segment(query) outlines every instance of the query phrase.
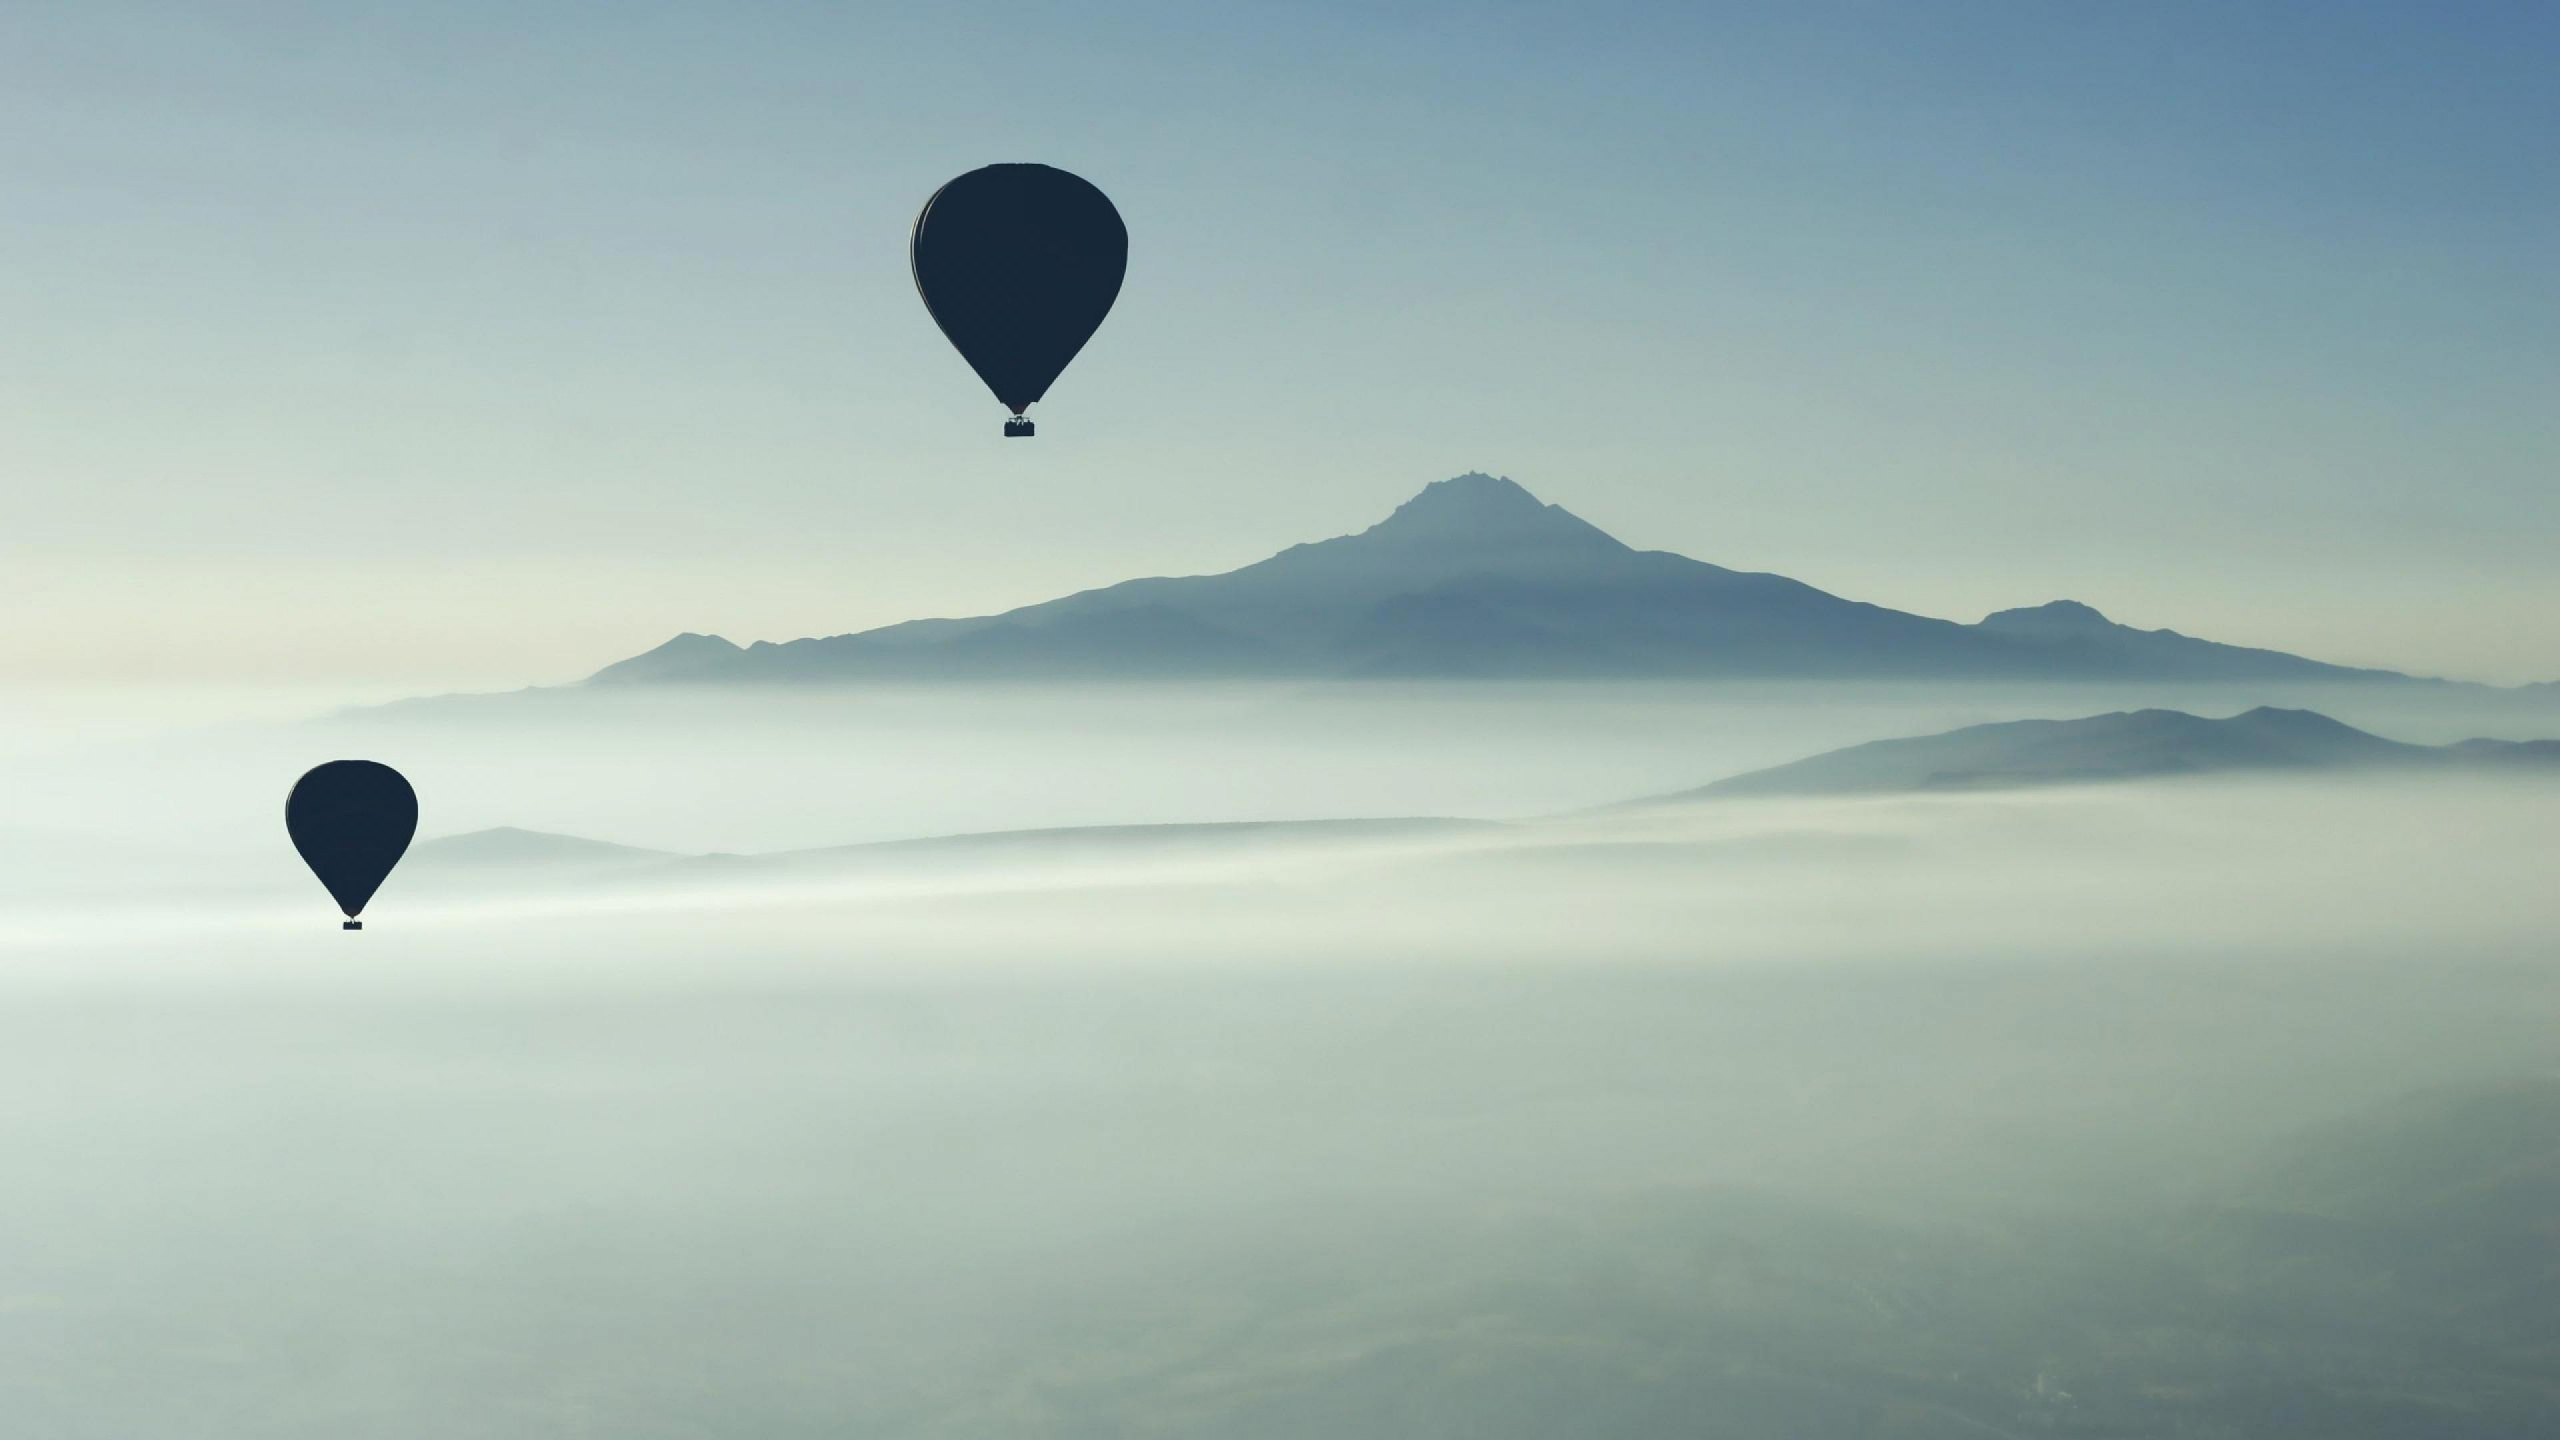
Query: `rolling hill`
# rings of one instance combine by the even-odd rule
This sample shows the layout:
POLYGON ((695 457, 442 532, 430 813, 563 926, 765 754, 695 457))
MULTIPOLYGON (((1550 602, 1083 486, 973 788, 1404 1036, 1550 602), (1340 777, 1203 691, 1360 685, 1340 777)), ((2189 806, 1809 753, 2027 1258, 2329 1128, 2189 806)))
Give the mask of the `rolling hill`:
POLYGON ((2524 770, 2560 775, 2560 741, 2471 740, 2448 746, 2422 746, 2384 739, 2315 712, 2261 707, 2229 718, 2212 719, 2172 710, 2148 709, 2065 720, 2030 720, 1973 726, 1933 735, 1877 741, 1837 750, 1659 798, 1666 801, 1785 795, 1825 795, 2004 788, 2249 772, 2426 772, 2524 770))
POLYGON ((746 854, 667 852, 557 833, 502 827, 440 837, 419 843, 404 873, 423 874, 448 885, 474 885, 495 877, 524 882, 635 880, 650 884, 786 879, 814 874, 847 875, 993 863, 1058 867, 1110 866, 1151 861, 1265 857, 1296 849, 1323 848, 1336 854, 1368 847, 1393 848, 1451 837, 1505 830, 1501 822, 1434 817, 1352 818, 1348 819, 1108 825, 956 834, 746 854))

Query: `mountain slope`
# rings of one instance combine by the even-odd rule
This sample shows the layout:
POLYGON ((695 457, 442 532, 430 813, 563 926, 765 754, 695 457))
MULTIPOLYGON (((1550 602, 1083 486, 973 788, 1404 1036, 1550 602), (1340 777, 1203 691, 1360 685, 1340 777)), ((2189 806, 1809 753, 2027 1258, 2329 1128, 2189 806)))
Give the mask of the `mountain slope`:
POLYGON ((2400 678, 2391 672, 2351 670, 2276 651, 2206 641, 2167 629, 2143 630, 2115 623, 2094 608, 2071 599, 1993 613, 1973 628, 2038 647, 2047 660, 2076 675, 2142 677, 2173 674, 2181 678, 2261 680, 2266 679, 2335 680, 2343 677, 2400 678))
POLYGON ((851 634, 741 647, 719 637, 688 633, 591 676, 589 685, 790 683, 946 679, 1310 677, 1348 678, 1663 677, 2394 680, 2407 678, 2122 626, 2073 601, 1999 613, 1971 626, 1845 599, 1779 575, 1739 572, 1663 551, 1638 551, 1507 479, 1476 473, 1431 484, 1380 523, 1356 534, 1299 546, 1222 575, 1138 579, 991 616, 917 621, 851 634))
POLYGON ((2347 771, 2529 768, 2560 775, 2560 742, 2473 740, 2442 748, 2408 744, 2373 735, 2314 712, 2263 707, 2222 720, 2170 710, 2120 712, 2069 720, 2032 720, 1973 726, 1934 735, 1869 742, 1659 798, 1664 801, 1747 796, 1885 793, 2092 783, 2201 774, 2280 771, 2347 771))

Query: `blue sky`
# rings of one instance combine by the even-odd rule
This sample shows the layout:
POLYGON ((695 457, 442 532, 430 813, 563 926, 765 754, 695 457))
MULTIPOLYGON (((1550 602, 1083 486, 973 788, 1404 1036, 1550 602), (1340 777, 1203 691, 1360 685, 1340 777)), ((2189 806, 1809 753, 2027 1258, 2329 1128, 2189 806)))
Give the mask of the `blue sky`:
POLYGON ((1212 570, 1369 522, 1426 481, 1475 467, 1506 473, 1627 539, 1958 619, 2069 594, 2132 621, 2360 662, 2503 679, 2560 677, 2560 225, 2560 8, 2538 5, 1189 6, 495 5, 125 6, 101 3, 0 12, 0 591, 22 623, 0 638, 0 675, 26 680, 562 679, 686 628, 772 639, 1019 603, 1134 574, 1212 570), (915 207, 954 172, 1024 158, 1076 169, 1114 195, 1133 233, 1122 304, 1019 443, 913 299, 902 246, 915 207))

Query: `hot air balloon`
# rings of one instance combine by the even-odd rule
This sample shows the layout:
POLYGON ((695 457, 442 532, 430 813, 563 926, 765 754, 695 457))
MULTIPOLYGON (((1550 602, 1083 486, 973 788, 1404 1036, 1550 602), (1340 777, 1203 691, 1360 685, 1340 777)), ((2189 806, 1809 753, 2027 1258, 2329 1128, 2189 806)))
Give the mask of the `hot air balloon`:
POLYGON ((1119 292, 1126 266, 1128 232, 1111 201, 1083 178, 1042 164, 998 164, 971 171, 947 183, 930 198, 913 226, 910 249, 914 278, 927 310, 957 350, 1012 414, 1003 431, 1009 438, 1034 434, 1026 415, 1101 324, 1119 292))
POLYGON ((357 917, 405 852, 414 835, 419 813, 412 786, 392 767, 368 760, 339 760, 322 764, 305 773, 290 790, 285 821, 294 846, 347 916, 343 930, 361 930, 357 917))

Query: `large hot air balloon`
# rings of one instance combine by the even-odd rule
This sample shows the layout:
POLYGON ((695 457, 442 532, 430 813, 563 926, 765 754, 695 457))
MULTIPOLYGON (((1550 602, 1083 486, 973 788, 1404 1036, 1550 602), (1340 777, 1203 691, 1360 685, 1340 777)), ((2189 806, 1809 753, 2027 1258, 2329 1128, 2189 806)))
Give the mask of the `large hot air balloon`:
POLYGON ((389 766, 366 760, 338 760, 317 766, 298 779, 287 800, 286 823, 294 846, 347 916, 343 930, 361 930, 358 915, 411 844, 418 818, 417 798, 406 779, 389 766))
POLYGON ((1012 415, 1003 432, 1008 436, 1030 436, 1034 428, 1023 412, 1041 397, 1096 330, 1115 302, 1126 268, 1127 232, 1117 210, 1103 193, 1077 175, 1039 164, 998 164, 971 171, 947 183, 931 197, 913 225, 910 262, 921 298, 941 330, 1012 415))

